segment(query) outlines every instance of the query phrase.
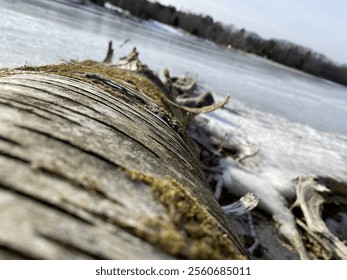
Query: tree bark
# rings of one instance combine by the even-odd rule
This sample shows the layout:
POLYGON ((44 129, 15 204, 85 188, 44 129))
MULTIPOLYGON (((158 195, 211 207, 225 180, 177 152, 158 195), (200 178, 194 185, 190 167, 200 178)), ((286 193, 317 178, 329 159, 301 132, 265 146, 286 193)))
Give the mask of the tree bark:
POLYGON ((0 258, 49 259, 211 259, 244 259, 248 256, 227 221, 204 176, 190 140, 162 95, 162 91, 149 80, 138 74, 89 62, 0 71, 0 148, 0 258))

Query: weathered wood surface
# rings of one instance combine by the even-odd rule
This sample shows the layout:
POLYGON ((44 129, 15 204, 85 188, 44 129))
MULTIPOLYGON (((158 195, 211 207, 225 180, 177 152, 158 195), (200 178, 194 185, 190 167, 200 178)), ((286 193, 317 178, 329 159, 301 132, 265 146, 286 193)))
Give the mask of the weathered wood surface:
POLYGON ((204 176, 189 139, 169 114, 163 113, 159 107, 134 86, 125 87, 113 80, 101 86, 90 76, 79 73, 83 79, 79 80, 74 78, 35 71, 12 71, 1 74, 0 83, 0 258, 61 259, 120 259, 223 258, 247 258, 246 254, 226 219, 204 176))
POLYGON ((322 216, 323 209, 325 204, 333 204, 335 208, 346 208, 347 204, 347 185, 329 178, 323 178, 311 176, 306 177, 299 177, 297 181, 296 188, 297 198, 295 206, 301 208, 305 222, 298 220, 299 224, 307 233, 312 240, 316 242, 325 256, 330 259, 347 259, 347 245, 339 239, 335 234, 330 231, 322 216))

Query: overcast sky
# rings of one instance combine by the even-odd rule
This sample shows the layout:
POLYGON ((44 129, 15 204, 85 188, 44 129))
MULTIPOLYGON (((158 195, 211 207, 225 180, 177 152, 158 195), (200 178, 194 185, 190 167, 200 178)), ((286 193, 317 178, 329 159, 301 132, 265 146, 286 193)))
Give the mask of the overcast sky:
POLYGON ((272 38, 283 39, 308 47, 327 56, 336 62, 347 64, 347 0, 158 0, 164 4, 171 4, 182 10, 210 15, 216 20, 227 24, 231 24, 238 28, 243 28, 256 33, 266 39, 272 38))

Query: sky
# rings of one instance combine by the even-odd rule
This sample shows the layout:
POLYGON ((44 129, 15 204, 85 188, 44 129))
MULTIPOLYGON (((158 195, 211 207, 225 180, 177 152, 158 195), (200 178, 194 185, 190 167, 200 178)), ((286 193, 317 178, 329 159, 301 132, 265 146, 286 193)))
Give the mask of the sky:
POLYGON ((220 21, 226 24, 230 24, 239 29, 244 28, 249 31, 254 32, 266 39, 274 38, 287 40, 292 42, 312 49, 327 56, 327 57, 340 64, 347 64, 347 0, 234 0, 159 0, 160 3, 172 5, 181 10, 212 16, 216 21, 220 21))

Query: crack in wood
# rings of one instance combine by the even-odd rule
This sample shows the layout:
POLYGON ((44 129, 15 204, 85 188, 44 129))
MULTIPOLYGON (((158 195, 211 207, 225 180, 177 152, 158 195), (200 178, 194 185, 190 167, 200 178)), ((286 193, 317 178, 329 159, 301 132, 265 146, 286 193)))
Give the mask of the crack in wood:
POLYGON ((7 191, 15 195, 25 199, 39 204, 45 207, 61 213, 74 219, 84 223, 85 224, 92 225, 94 224, 90 221, 82 217, 77 215, 78 214, 74 212, 62 207, 60 204, 56 204, 49 201, 47 199, 41 198, 29 193, 18 189, 17 187, 9 185, 4 182, 3 183, 0 178, 0 189, 6 191, 7 191))

